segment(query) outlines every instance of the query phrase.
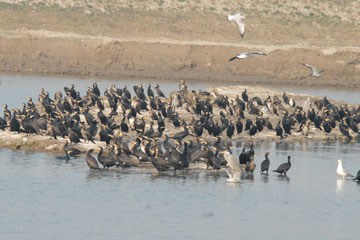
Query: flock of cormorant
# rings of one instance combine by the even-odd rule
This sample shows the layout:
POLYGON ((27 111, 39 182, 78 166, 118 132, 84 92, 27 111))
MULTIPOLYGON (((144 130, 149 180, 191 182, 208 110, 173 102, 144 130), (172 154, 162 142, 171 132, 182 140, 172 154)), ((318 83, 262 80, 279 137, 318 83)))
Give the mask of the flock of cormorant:
MULTIPOLYGON (((119 89, 113 84, 101 94, 97 82, 88 88, 85 95, 81 96, 74 86, 64 87, 65 97, 61 91, 56 92, 53 100, 43 88, 35 104, 30 96, 21 109, 10 109, 4 104, 4 118, 0 118, 0 128, 7 131, 30 134, 47 135, 53 138, 67 138, 63 147, 67 158, 80 155, 82 151, 75 147, 77 143, 88 142, 90 147, 86 153, 86 162, 91 170, 100 169, 99 162, 104 168, 115 167, 132 167, 148 163, 159 171, 177 170, 186 169, 197 162, 206 164, 207 168, 218 169, 230 166, 229 177, 233 176, 235 171, 242 171, 252 174, 256 167, 254 160, 254 150, 252 141, 248 136, 252 137, 260 132, 266 131, 281 139, 291 135, 295 132, 305 137, 312 131, 330 133, 337 127, 346 138, 351 138, 350 130, 357 135, 360 118, 360 107, 351 108, 347 105, 338 106, 324 97, 313 102, 307 99, 301 107, 284 92, 281 100, 278 96, 269 96, 262 100, 259 96, 249 97, 246 90, 232 99, 215 91, 190 91, 182 79, 178 90, 172 92, 167 98, 157 83, 153 90, 150 83, 145 94, 142 83, 133 87, 135 94, 131 94, 126 85, 119 89), (236 160, 231 152, 233 137, 243 137, 249 140, 242 148, 241 154, 236 160), (97 147, 97 159, 92 155, 95 150, 92 145, 97 147), (100 145, 94 141, 105 142, 100 145), (274 128, 272 122, 278 122, 274 128)), ((288 161, 278 167, 274 172, 286 175, 291 166, 290 155, 288 161)), ((268 173, 270 164, 269 153, 265 153, 265 159, 261 164, 261 173, 268 173)), ((360 180, 359 173, 356 179, 360 180)))

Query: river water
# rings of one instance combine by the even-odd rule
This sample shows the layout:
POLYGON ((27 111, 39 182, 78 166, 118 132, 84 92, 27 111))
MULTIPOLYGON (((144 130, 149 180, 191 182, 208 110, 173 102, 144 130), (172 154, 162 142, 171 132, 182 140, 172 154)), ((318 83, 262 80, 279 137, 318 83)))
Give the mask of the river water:
MULTIPOLYGON (((360 219, 360 185, 350 179, 341 180, 336 174, 336 159, 342 159, 344 168, 354 175, 360 168, 360 143, 343 143, 339 142, 319 143, 279 143, 263 141, 255 143, 255 162, 259 166, 264 157, 265 152, 270 152, 271 170, 287 160, 289 154, 292 158, 292 166, 287 177, 280 177, 272 172, 268 175, 261 175, 257 167, 253 176, 234 184, 226 183, 226 172, 209 170, 193 170, 164 173, 159 175, 155 171, 147 169, 133 169, 90 172, 83 157, 65 163, 63 156, 55 156, 42 153, 30 153, 0 149, 0 239, 261 239, 356 239, 359 233, 357 226, 360 219)), ((74 82, 78 88, 84 91, 95 79, 70 79, 27 76, 0 76, 2 93, 0 97, 0 103, 7 103, 12 106, 19 106, 29 95, 35 99, 42 86, 50 93, 74 82)), ((178 83, 160 83, 164 92, 178 83)), ((113 81, 102 81, 98 84, 103 88, 110 85, 113 81)), ((211 85, 194 83, 191 87, 205 88, 211 85)), ((117 81, 117 87, 125 83, 132 87, 131 81, 117 81)), ((233 154, 239 156, 240 150, 236 149, 233 154)), ((323 91, 318 96, 329 94, 323 91)))

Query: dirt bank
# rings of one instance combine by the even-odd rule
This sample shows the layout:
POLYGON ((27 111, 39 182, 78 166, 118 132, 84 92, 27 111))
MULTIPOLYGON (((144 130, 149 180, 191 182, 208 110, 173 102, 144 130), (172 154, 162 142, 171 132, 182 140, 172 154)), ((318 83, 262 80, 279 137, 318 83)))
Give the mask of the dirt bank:
POLYGON ((245 84, 253 81, 253 77, 257 77, 257 82, 269 84, 273 83, 287 85, 349 87, 360 87, 360 47, 331 47, 292 45, 271 45, 237 44, 224 42, 192 41, 183 41, 171 39, 141 38, 116 38, 57 33, 45 31, 34 31, 22 32, 13 31, 0 33, 0 71, 5 72, 67 74, 113 77, 123 77, 127 76, 161 78, 177 78, 219 81, 232 81, 245 84), (256 56, 250 59, 229 62, 228 59, 236 53, 248 51, 265 51, 269 56, 256 56), (321 78, 312 78, 300 79, 309 74, 309 69, 301 65, 302 62, 311 63, 321 69, 328 69, 321 78))
POLYGON ((288 85, 345 87, 360 88, 360 31, 358 17, 360 12, 359 1, 352 0, 348 1, 301 0, 296 2, 281 0, 277 1, 227 0, 211 1, 207 0, 191 1, 176 0, 158 1, 105 1, 19 0, 0 0, 0 72, 70 74, 110 77, 132 76, 136 77, 171 78, 179 78, 218 81, 232 81, 245 84, 255 80, 260 83, 288 85), (245 16, 246 29, 245 38, 240 38, 237 26, 227 20, 226 15, 241 11, 245 16), (229 58, 242 51, 264 51, 268 56, 256 56, 250 59, 228 62, 229 58), (308 63, 326 71, 320 79, 307 78, 300 81, 311 72, 300 63, 308 63))

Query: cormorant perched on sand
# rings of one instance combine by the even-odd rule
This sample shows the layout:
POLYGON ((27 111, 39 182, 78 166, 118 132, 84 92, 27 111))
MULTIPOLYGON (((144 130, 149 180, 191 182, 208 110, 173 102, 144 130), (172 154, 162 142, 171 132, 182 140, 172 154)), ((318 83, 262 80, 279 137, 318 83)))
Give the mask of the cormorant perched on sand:
POLYGON ((154 88, 155 90, 155 91, 159 97, 163 97, 166 98, 166 97, 162 91, 160 89, 158 84, 156 84, 154 88))
POLYGON ((227 136, 231 139, 234 133, 235 128, 234 123, 234 122, 235 121, 231 120, 227 128, 227 136))
POLYGON ((349 127, 345 125, 344 120, 341 120, 341 123, 339 125, 340 132, 345 136, 349 138, 350 138, 349 129, 349 127))
POLYGON ((147 91, 148 97, 154 97, 154 93, 152 89, 151 88, 151 84, 149 84, 147 91))
POLYGON ((284 173, 285 176, 287 172, 290 168, 291 166, 291 164, 290 160, 291 156, 288 156, 288 162, 286 163, 281 164, 276 170, 273 170, 273 172, 281 173, 279 174, 282 175, 284 173))
POLYGON ((86 161, 90 169, 90 171, 94 170, 99 169, 99 166, 96 160, 91 154, 94 150, 95 149, 89 149, 86 154, 86 161))
POLYGON ((267 174, 268 172, 268 170, 270 165, 270 161, 268 156, 272 153, 268 152, 266 153, 265 154, 265 160, 262 161, 261 166, 261 173, 264 173, 266 171, 267 174))
POLYGON ((96 96, 100 96, 100 94, 101 96, 100 91, 96 82, 94 83, 93 84, 93 92, 96 96))
POLYGON ((243 89, 245 90, 242 92, 242 97, 243 101, 248 102, 248 100, 247 89, 243 89))
POLYGON ((69 160, 71 155, 73 157, 80 155, 81 153, 82 152, 78 149, 74 147, 68 145, 68 141, 65 141, 65 143, 63 149, 66 155, 66 159, 69 160))
POLYGON ((102 147, 98 147, 99 152, 97 156, 98 160, 103 166, 104 168, 108 168, 114 166, 115 164, 115 163, 111 158, 107 157, 106 158, 103 154, 103 149, 102 147))
POLYGON ((280 125, 281 120, 279 120, 276 128, 276 134, 278 137, 283 138, 283 130, 280 125))
POLYGON ((326 117, 323 123, 323 128, 326 133, 330 133, 332 129, 330 125, 328 117, 327 119, 326 117))
POLYGON ((255 125, 251 125, 249 130, 249 134, 250 136, 254 136, 257 132, 258 130, 256 126, 255 125))
POLYGON ((239 117, 236 123, 236 126, 237 134, 240 134, 241 133, 243 129, 243 125, 240 118, 239 117))

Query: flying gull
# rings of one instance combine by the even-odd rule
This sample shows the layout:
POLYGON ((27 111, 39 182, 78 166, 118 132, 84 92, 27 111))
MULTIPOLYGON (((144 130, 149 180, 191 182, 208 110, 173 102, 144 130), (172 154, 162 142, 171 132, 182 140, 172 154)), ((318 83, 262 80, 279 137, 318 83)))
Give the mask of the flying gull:
POLYGON ((244 24, 243 19, 245 19, 245 15, 244 17, 241 13, 239 13, 232 15, 228 15, 228 20, 231 21, 235 21, 238 26, 240 33, 241 37, 244 38, 245 28, 245 22, 244 24))
POLYGON ((337 174, 337 175, 342 176, 343 180, 346 177, 354 177, 354 176, 345 171, 342 166, 342 160, 337 160, 338 165, 336 170, 337 174))
POLYGON ((325 70, 326 72, 325 68, 324 70, 316 71, 318 70, 314 67, 308 64, 302 63, 303 65, 311 69, 312 73, 312 74, 307 77, 320 77, 325 70))
POLYGON ((259 55, 268 56, 263 52, 255 51, 257 52, 244 52, 240 53, 233 57, 228 60, 231 61, 232 61, 236 59, 243 59, 250 58, 254 55, 259 55))

